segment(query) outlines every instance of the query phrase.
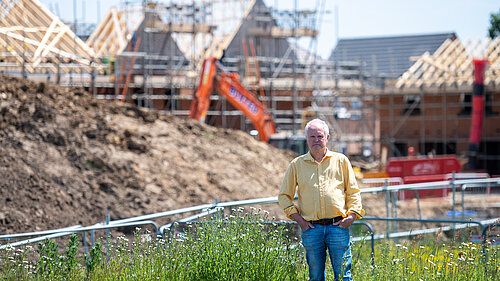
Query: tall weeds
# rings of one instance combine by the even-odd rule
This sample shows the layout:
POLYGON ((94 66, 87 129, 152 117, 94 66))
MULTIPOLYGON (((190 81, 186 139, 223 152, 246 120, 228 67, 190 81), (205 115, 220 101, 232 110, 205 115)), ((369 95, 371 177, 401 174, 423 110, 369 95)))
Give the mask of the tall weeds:
MULTIPOLYGON (((308 280, 308 271, 304 256, 304 252, 296 233, 291 233, 289 226, 270 221, 266 213, 254 210, 250 213, 244 213, 241 208, 228 215, 220 213, 199 223, 186 224, 175 224, 165 237, 158 239, 147 239, 151 234, 144 230, 137 230, 131 242, 124 236, 115 238, 108 253, 104 252, 101 242, 97 244, 89 250, 89 255, 80 257, 78 253, 79 242, 77 235, 72 235, 66 246, 64 253, 60 254, 56 243, 50 240, 39 243, 37 251, 30 246, 15 249, 11 248, 0 252, 0 280, 308 280)), ((369 241, 353 243, 353 262, 352 273, 356 280, 498 280, 500 264, 500 250, 489 242, 484 253, 480 244, 469 242, 444 243, 421 238, 399 244, 391 241, 378 241, 375 250, 375 267, 371 263, 369 241)), ((333 277, 331 266, 327 265, 327 278, 333 277)))

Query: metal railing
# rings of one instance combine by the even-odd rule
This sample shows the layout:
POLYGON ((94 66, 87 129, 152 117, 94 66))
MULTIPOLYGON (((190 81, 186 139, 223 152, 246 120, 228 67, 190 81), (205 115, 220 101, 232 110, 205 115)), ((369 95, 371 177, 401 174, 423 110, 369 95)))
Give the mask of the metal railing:
MULTIPOLYGON (((52 230, 24 233, 0 235, 0 240, 8 240, 27 237, 38 236, 38 237, 20 241, 0 246, 0 251, 9 247, 15 247, 51 238, 66 236, 74 233, 83 232, 84 236, 84 245, 87 254, 87 245, 86 232, 92 231, 92 246, 94 243, 94 231, 115 228, 131 226, 153 225, 155 235, 163 235, 167 229, 171 229, 174 222, 159 227, 152 219, 187 213, 201 212, 176 221, 182 223, 195 220, 205 216, 211 215, 221 209, 240 206, 262 204, 274 204, 278 202, 278 197, 267 197, 261 198, 227 202, 216 202, 212 204, 206 204, 162 212, 112 221, 108 219, 106 223, 99 223, 91 226, 83 227, 78 225, 70 227, 52 230)), ((372 255, 374 258, 374 240, 384 238, 395 238, 456 229, 468 227, 472 224, 478 225, 482 230, 481 238, 483 246, 483 251, 486 244, 486 238, 487 232, 491 230, 493 225, 498 225, 499 218, 481 221, 456 220, 454 215, 452 220, 425 219, 386 217, 365 217, 360 221, 355 221, 355 224, 363 224, 370 230, 372 243, 372 255), (452 225, 437 228, 400 232, 391 232, 389 228, 386 234, 375 234, 371 225, 366 220, 377 220, 391 222, 403 221, 424 223, 428 222, 437 223, 448 223, 452 225)), ((469 185, 474 186, 489 185, 500 185, 500 178, 492 179, 487 179, 467 179, 425 183, 389 186, 387 183, 381 187, 374 187, 361 189, 361 193, 386 192, 396 192, 400 190, 423 190, 437 188, 448 188, 450 185, 453 190, 453 212, 455 209, 454 193, 457 186, 461 186, 462 195, 469 185)), ((359 241, 365 238, 361 237, 354 237, 352 241, 359 241)), ((462 198, 462 210, 464 210, 463 200, 462 198)), ((109 240, 106 241, 109 249, 109 240)), ((109 239, 109 232, 106 238, 109 239)))
MULTIPOLYGON (((402 191, 411 190, 415 192, 419 219, 421 219, 420 206, 420 199, 417 192, 421 190, 446 189, 451 189, 452 195, 452 219, 454 220, 456 216, 456 195, 457 187, 461 193, 461 209, 461 219, 465 220, 465 208, 464 199, 466 191, 472 188, 484 187, 486 192, 491 193, 491 187, 500 185, 500 178, 463 179, 463 177, 469 177, 470 175, 462 173, 452 173, 447 176, 450 180, 436 182, 432 182, 408 184, 390 185, 389 180, 385 181, 384 186, 362 188, 361 193, 372 193, 385 192, 386 212, 386 217, 397 217, 396 196, 397 192, 402 191)), ((387 232, 397 232, 397 225, 389 223, 392 221, 387 221, 387 232)), ((393 182, 397 182, 397 180, 393 180, 393 182)), ((376 182, 378 180, 371 180, 376 182)))
MULTIPOLYGON (((95 243, 94 236, 94 231, 99 230, 123 227, 134 226, 151 225, 155 228, 155 233, 159 233, 159 229, 157 225, 154 221, 137 221, 129 223, 109 224, 105 224, 101 223, 91 226, 86 227, 82 227, 78 225, 70 227, 58 229, 35 232, 22 233, 5 235, 0 235, 0 240, 8 240, 20 238, 35 236, 39 237, 15 242, 0 246, 0 250, 6 249, 10 247, 16 247, 33 243, 43 241, 46 239, 48 239, 66 236, 79 232, 83 232, 84 236, 84 246, 85 252, 88 256, 88 249, 86 235, 87 230, 92 232, 91 239, 91 243, 93 247, 95 243)), ((109 232, 106 236, 106 245, 109 253, 109 232)))
MULTIPOLYGON (((500 225, 500 218, 481 221, 461 221, 430 219, 423 220, 407 218, 396 218, 374 217, 364 217, 363 219, 354 221, 353 225, 365 225, 369 230, 368 234, 370 237, 370 241, 371 253, 370 251, 372 267, 375 263, 375 239, 394 238, 398 238, 416 236, 424 234, 435 233, 441 231, 448 231, 454 229, 470 228, 473 223, 481 228, 481 242, 483 255, 486 257, 487 237, 488 231, 492 230, 494 226, 500 225), (377 220, 382 221, 386 220, 391 221, 399 221, 422 222, 458 224, 455 228, 447 226, 423 230, 411 231, 387 234, 376 234, 371 224, 366 221, 368 220, 377 220)), ((166 225, 162 227, 164 237, 170 238, 175 236, 173 233, 176 226, 187 224, 202 224, 207 222, 199 221, 192 221, 182 220, 166 225)), ((300 228, 296 222, 269 222, 265 224, 289 224, 296 225, 300 231, 300 228)), ((365 241, 366 235, 364 236, 352 237, 352 242, 365 241)))

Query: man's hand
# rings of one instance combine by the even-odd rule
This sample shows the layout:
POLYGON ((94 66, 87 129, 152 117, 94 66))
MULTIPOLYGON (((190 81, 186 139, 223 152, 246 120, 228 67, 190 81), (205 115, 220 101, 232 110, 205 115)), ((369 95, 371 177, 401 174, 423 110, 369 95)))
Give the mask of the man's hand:
POLYGON ((300 214, 296 213, 295 213, 290 216, 300 225, 302 231, 304 231, 308 229, 309 228, 315 228, 313 224, 305 220, 300 214))
POLYGON ((332 224, 334 225, 338 225, 343 228, 349 228, 349 226, 353 223, 356 218, 356 215, 354 213, 350 213, 348 216, 339 221, 335 223, 332 224))

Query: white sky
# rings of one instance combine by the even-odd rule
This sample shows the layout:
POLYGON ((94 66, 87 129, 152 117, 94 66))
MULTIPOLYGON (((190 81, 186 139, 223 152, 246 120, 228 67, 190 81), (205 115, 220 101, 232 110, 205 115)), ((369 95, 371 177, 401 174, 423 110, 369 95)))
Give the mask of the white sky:
MULTIPOLYGON (((359 0, 296 0, 298 9, 306 9, 313 10, 325 1, 325 10, 330 12, 323 15, 319 36, 316 40, 317 46, 317 53, 324 58, 328 58, 336 43, 335 12, 336 8, 338 12, 338 38, 349 38, 433 33, 450 32, 456 32, 461 41, 486 39, 490 14, 500 12, 500 1, 495 0, 359 0)), ((77 11, 77 20, 80 22, 97 23, 99 14, 103 17, 110 7, 119 5, 124 0, 38 0, 65 21, 74 21, 74 3, 76 3, 77 11)), ((269 5, 282 9, 293 9, 296 1, 288 0, 263 0, 269 5)), ((301 40, 299 44, 304 47, 310 46, 310 40, 301 40)), ((135 0, 131 2, 139 3, 143 1, 135 0)))

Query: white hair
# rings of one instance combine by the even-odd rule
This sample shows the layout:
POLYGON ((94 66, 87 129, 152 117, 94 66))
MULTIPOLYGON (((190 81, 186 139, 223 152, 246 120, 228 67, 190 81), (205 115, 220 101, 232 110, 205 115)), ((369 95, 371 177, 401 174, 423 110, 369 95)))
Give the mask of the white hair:
POLYGON ((305 133, 307 137, 307 134, 308 130, 312 123, 320 123, 323 128, 326 137, 327 136, 329 135, 329 128, 326 122, 320 119, 317 119, 317 118, 308 122, 305 127, 305 133))

